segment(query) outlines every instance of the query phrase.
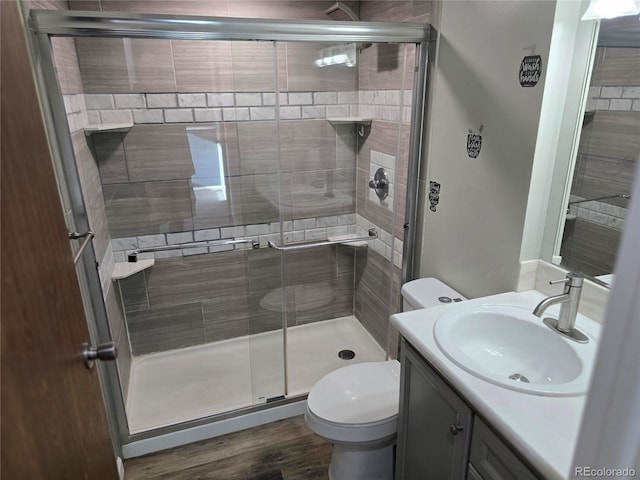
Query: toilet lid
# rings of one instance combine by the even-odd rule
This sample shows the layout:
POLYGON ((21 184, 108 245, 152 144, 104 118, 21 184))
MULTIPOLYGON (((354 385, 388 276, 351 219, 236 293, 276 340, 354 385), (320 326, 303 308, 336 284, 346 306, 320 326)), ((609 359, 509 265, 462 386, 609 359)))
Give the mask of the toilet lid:
POLYGON ((308 407, 315 415, 329 422, 348 424, 364 424, 378 422, 398 415, 399 403, 400 363, 396 360, 384 362, 369 362, 351 365, 334 371, 322 378, 312 389, 308 397, 308 407))

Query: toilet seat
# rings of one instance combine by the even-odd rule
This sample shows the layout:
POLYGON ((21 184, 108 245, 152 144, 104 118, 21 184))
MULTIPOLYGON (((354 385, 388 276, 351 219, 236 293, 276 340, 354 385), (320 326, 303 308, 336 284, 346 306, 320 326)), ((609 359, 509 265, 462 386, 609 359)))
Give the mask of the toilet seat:
POLYGON ((400 363, 395 360, 384 362, 369 362, 351 365, 334 371, 322 378, 312 389, 308 396, 306 420, 312 430, 319 435, 331 442, 364 443, 384 441, 394 438, 397 430, 397 421, 399 405, 399 385, 400 363))

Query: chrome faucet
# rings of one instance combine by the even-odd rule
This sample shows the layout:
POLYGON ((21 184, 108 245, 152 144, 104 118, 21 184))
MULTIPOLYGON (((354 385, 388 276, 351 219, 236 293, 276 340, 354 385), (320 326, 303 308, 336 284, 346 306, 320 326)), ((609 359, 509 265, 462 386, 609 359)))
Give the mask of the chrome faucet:
POLYGON ((555 331, 576 341, 582 343, 588 343, 588 337, 574 327, 575 325, 582 288, 584 278, 582 274, 569 272, 565 279, 551 281, 550 284, 565 283, 564 293, 546 298, 539 303, 533 311, 534 315, 541 317, 547 308, 555 304, 560 304, 560 311, 557 319, 547 317, 543 319, 543 323, 555 331))

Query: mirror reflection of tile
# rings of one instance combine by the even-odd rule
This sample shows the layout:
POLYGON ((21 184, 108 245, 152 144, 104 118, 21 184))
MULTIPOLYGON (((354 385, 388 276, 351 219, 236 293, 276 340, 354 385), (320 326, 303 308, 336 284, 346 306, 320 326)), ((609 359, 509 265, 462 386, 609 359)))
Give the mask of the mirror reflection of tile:
POLYGON ((602 22, 586 109, 588 113, 583 124, 571 191, 570 203, 560 252, 564 266, 594 276, 608 275, 612 272, 627 213, 629 194, 640 155, 640 69, 640 23, 630 17, 622 17, 602 22), (620 41, 624 32, 624 38, 634 39, 636 46, 620 47, 607 46, 607 39, 614 38, 620 41))

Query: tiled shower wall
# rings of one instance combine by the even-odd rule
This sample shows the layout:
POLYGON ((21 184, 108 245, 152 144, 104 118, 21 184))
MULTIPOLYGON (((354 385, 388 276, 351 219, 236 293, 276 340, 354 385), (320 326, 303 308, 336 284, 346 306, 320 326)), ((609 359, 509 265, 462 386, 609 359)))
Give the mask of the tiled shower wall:
MULTIPOLYGON (((640 48, 624 48, 598 47, 594 67, 586 111, 593 113, 586 118, 581 136, 570 201, 576 201, 605 196, 630 193, 634 174, 640 157, 640 72, 640 48)), ((591 275, 598 275, 612 272, 627 213, 628 200, 619 198, 580 203, 571 207, 570 212, 575 218, 566 222, 561 252, 563 263, 591 275)), ((640 24, 631 17, 602 21, 601 33, 624 25, 635 28, 640 37, 640 24)))
MULTIPOLYGON (((269 200, 279 188, 292 197, 291 210, 285 213, 285 220, 291 219, 291 235, 286 241, 315 239, 376 226, 382 237, 365 250, 339 246, 328 258, 329 271, 312 281, 293 273, 284 279, 288 301, 288 324, 305 323, 304 305, 317 304, 321 299, 309 297, 309 285, 336 281, 346 273, 343 249, 356 258, 355 300, 348 313, 346 297, 353 294, 345 287, 332 291, 346 292, 332 316, 351 313, 354 304, 357 315, 382 346, 389 344, 388 314, 399 309, 399 273, 406 174, 410 93, 412 74, 412 53, 395 46, 374 46, 362 52, 357 80, 350 77, 355 69, 337 74, 329 69, 308 69, 309 61, 319 46, 286 44, 276 52, 267 44, 252 44, 250 49, 240 42, 203 43, 135 40, 126 42, 89 39, 77 42, 90 123, 132 121, 137 123, 128 134, 94 134, 93 151, 98 161, 117 260, 123 260, 122 250, 148 242, 221 235, 231 227, 255 230, 264 237, 277 234, 273 205, 269 200), (191 198, 187 172, 174 162, 185 152, 185 132, 191 122, 211 124, 224 147, 230 175, 228 186, 236 208, 200 215, 191 198), (268 151, 273 140, 275 76, 272 65, 278 57, 278 83, 288 87, 288 93, 280 96, 282 123, 292 133, 281 135, 284 165, 288 153, 295 167, 278 180, 268 151), (383 203, 372 198, 366 185, 375 165, 385 165, 394 176, 390 199, 383 203), (351 113, 374 118, 373 124, 355 146, 352 127, 332 127, 323 117, 347 115, 351 113), (327 183, 347 201, 318 205, 318 197, 296 203, 296 195, 312 192, 325 193, 327 183), (300 171, 296 165, 309 152, 317 152, 300 171), (303 300, 297 309, 292 290, 303 300), (227 223, 216 223, 221 214, 227 217, 227 223), (358 178, 357 193, 353 186, 353 176, 358 178), (306 228, 296 228, 294 219, 306 228)), ((204 270, 208 256, 225 263, 220 255, 244 256, 246 279, 262 278, 252 259, 268 255, 261 250, 227 252, 201 256, 164 259, 150 270, 131 279, 133 295, 143 283, 147 303, 126 300, 134 352, 139 353, 225 338, 230 330, 243 333, 266 329, 252 321, 255 299, 247 299, 247 312, 230 311, 224 327, 211 328, 210 304, 215 295, 206 298, 174 295, 158 288, 170 277, 162 262, 183 262, 185 279, 204 270), (196 310, 199 301, 201 314, 194 313, 195 330, 187 328, 179 306, 196 310), (176 322, 168 321, 174 309, 176 322), (234 324, 233 317, 246 319, 234 324)), ((112 10, 117 9, 169 13, 243 16, 241 6, 266 17, 325 19, 324 11, 332 2, 240 2, 180 2, 180 9, 172 2, 101 2, 71 2, 72 8, 112 10)), ((363 20, 428 21, 430 2, 382 2, 362 2, 363 20)), ((247 280, 244 296, 257 295, 256 282, 247 280)), ((266 278, 281 280, 274 264, 266 278)), ((322 298, 327 289, 315 288, 322 298)))
MULTIPOLYGON (((311 59, 318 46, 282 45, 279 52, 279 84, 306 89, 279 94, 281 122, 275 123, 275 49, 271 43, 109 41, 90 39, 78 41, 80 65, 87 97, 91 123, 137 122, 129 132, 92 135, 102 181, 108 221, 118 261, 123 261, 126 249, 192 241, 244 237, 257 238, 264 248, 268 240, 281 242, 279 218, 282 212, 285 241, 315 240, 355 232, 355 147, 352 125, 334 126, 326 120, 327 115, 348 116, 357 104, 356 71, 339 66, 312 77, 311 59), (224 198, 197 189, 196 184, 212 185, 195 170, 193 136, 220 147, 224 165, 224 198), (157 65, 170 66, 171 72, 157 72, 157 65)), ((223 247, 200 250, 180 250, 156 254, 156 266, 120 283, 134 355, 188 346, 281 328, 283 313, 280 300, 283 290, 287 298, 286 318, 289 326, 353 314, 353 261, 338 263, 337 248, 286 254, 284 279, 280 271, 280 253, 269 249, 246 250, 223 247)))
MULTIPOLYGON (((403 248, 405 207, 409 145, 411 105, 414 73, 415 47, 411 45, 402 46, 380 44, 364 50, 360 56, 359 75, 359 115, 373 117, 372 126, 363 139, 359 139, 358 149, 356 213, 359 233, 373 225, 391 236, 368 249, 357 251, 356 269, 355 314, 378 342, 386 348, 389 355, 395 358, 397 351, 397 332, 391 328, 388 321, 391 314, 401 311, 402 303, 400 294, 401 280, 401 253, 403 248), (390 172, 392 179, 390 198, 382 201, 373 196, 367 184, 378 166, 383 166, 390 172), (400 95, 395 100, 404 108, 393 110, 384 107, 385 101, 393 95, 400 95)), ((434 2, 421 2, 363 1, 360 12, 362 21, 388 21, 428 23, 434 2)))

